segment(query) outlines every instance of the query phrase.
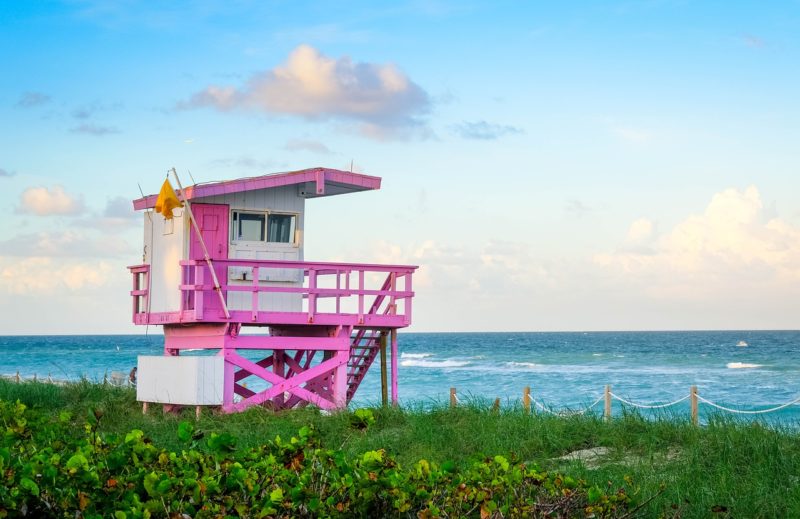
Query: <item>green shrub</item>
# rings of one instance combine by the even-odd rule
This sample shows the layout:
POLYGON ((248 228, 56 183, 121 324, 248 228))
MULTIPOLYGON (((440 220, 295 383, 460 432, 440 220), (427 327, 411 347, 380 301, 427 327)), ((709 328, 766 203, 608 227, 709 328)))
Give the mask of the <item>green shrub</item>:
MULTIPOLYGON (((381 448, 350 459, 343 451, 323 449, 312 427, 304 426, 290 440, 276 439, 250 449, 237 449, 235 437, 227 433, 206 435, 187 422, 179 423, 176 435, 186 448, 177 453, 158 448, 141 430, 134 429, 123 435, 98 433, 103 414, 89 410, 80 435, 69 432, 76 424, 69 412, 53 416, 27 409, 25 405, 0 401, 0 420, 4 429, 0 443, 0 517, 114 517, 118 519, 161 517, 263 517, 481 517, 619 517, 637 511, 624 487, 603 489, 500 456, 476 460, 461 471, 452 462, 437 464, 422 460, 405 469, 381 448)), ((367 426, 375 421, 371 413, 362 413, 357 421, 367 426)))

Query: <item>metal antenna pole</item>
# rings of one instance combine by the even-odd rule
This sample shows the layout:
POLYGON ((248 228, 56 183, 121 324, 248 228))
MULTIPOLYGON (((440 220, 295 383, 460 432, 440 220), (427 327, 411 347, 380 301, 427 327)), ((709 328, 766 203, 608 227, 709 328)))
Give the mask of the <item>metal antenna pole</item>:
POLYGON ((230 314, 225 301, 218 279, 205 243, 198 225, 191 210, 191 206, 184 194, 183 188, 175 168, 173 167, 171 170, 180 190, 188 215, 196 232, 203 251, 205 260, 209 267, 211 273, 214 289, 219 297, 224 313, 226 319, 230 319, 230 314))

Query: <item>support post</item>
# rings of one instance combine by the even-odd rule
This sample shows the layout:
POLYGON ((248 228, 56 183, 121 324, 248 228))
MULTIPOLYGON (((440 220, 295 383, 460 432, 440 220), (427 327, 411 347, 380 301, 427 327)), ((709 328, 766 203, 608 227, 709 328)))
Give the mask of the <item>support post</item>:
POLYGON ((523 398, 522 400, 524 412, 527 414, 530 414, 531 407, 531 403, 530 386, 526 386, 523 390, 523 398))
POLYGON ((333 376, 333 400, 338 409, 345 409, 347 406, 347 391, 348 387, 347 382, 347 370, 348 366, 349 350, 341 350, 336 353, 336 357, 342 362, 335 370, 333 376))
POLYGON ((500 406, 500 398, 496 398, 494 402, 492 407, 492 411, 496 413, 499 412, 500 406))
POLYGON ((381 379, 381 395, 382 403, 383 407, 388 405, 388 391, 387 368, 387 357, 386 353, 387 343, 387 335, 385 332, 381 332, 379 340, 380 348, 380 357, 381 379))
POLYGON ((452 387, 450 389, 450 406, 451 408, 455 408, 457 404, 456 388, 452 387))
POLYGON ((398 352, 397 333, 397 329, 391 329, 391 351, 392 391, 391 400, 392 398, 392 405, 397 406, 398 404, 398 352))
POLYGON ((19 383, 20 381, 20 375, 18 370, 16 373, 16 382, 19 383))
MULTIPOLYGON (((273 352, 273 373, 284 379, 286 375, 286 370, 284 364, 284 359, 285 351, 276 349, 273 352)), ((274 409, 282 409, 284 402, 284 393, 280 393, 273 398, 274 409)))
POLYGON ((612 407, 611 386, 606 384, 604 395, 604 421, 610 421, 612 413, 612 407))
POLYGON ((699 424, 699 420, 698 397, 697 386, 693 385, 690 389, 691 416, 692 423, 696 426, 699 424))
POLYGON ((148 402, 143 402, 142 405, 142 414, 145 415, 147 414, 148 410, 148 402))
POLYGON ((195 417, 196 421, 199 421, 200 420, 202 411, 200 410, 202 409, 200 405, 197 405, 195 408, 195 417))

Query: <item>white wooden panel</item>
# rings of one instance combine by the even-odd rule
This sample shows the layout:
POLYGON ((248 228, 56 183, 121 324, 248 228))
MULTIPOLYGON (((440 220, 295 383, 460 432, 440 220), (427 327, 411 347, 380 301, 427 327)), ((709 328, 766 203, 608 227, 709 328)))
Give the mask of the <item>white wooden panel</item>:
POLYGON ((137 375, 137 401, 185 405, 221 405, 223 393, 224 359, 217 356, 139 356, 137 375))
POLYGON ((170 221, 151 211, 145 211, 144 216, 144 255, 145 263, 150 265, 151 284, 150 289, 150 312, 174 312, 180 310, 181 293, 178 287, 181 281, 181 270, 180 261, 186 259, 186 230, 187 222, 182 211, 176 211, 176 216, 170 221))

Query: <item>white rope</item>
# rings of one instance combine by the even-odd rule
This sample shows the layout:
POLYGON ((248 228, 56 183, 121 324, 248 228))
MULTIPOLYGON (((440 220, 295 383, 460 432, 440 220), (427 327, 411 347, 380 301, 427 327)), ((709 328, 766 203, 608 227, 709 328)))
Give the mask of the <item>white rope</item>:
POLYGON ((669 403, 663 404, 652 405, 640 404, 629 401, 619 396, 612 392, 610 392, 610 396, 627 405, 638 408, 651 409, 665 408, 670 407, 689 399, 692 395, 687 395, 675 401, 669 403))
POLYGON ((537 407, 542 410, 548 413, 558 416, 570 416, 583 415, 603 400, 604 396, 600 396, 597 400, 587 407, 581 410, 570 410, 554 411, 543 404, 532 398, 532 400, 537 407))
POLYGON ((721 410, 737 414, 762 414, 777 411, 797 403, 800 402, 800 396, 791 401, 773 408, 761 410, 738 410, 725 407, 710 401, 698 395, 697 394, 697 399, 711 406, 721 410))

